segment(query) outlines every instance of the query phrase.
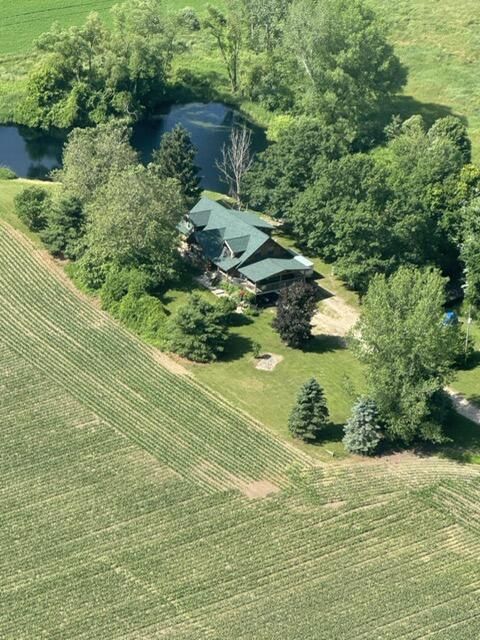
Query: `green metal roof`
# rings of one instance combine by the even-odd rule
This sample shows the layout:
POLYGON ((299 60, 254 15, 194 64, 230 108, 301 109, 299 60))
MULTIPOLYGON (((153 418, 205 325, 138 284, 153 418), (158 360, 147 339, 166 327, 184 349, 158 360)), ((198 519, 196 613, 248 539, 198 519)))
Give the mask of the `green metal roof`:
POLYGON ((288 259, 268 258, 241 268, 239 268, 239 272, 253 282, 259 282, 288 271, 309 271, 308 267, 300 262, 295 258, 288 259))

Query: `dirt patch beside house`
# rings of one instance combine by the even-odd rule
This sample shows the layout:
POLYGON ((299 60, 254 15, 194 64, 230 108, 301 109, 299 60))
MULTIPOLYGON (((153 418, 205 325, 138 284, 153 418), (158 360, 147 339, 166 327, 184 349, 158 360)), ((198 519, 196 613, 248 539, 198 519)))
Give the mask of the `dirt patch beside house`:
POLYGON ((329 335, 341 337, 345 337, 355 325, 359 318, 359 312, 354 308, 348 304, 338 296, 333 296, 320 302, 319 307, 312 320, 313 332, 314 335, 329 335))

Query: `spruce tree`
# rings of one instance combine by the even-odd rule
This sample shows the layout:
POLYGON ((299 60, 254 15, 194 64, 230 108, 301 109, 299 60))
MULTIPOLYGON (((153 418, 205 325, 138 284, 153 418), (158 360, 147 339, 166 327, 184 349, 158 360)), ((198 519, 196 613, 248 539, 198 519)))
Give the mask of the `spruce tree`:
POLYGON ((361 398, 353 408, 352 415, 344 427, 344 431, 345 435, 343 441, 346 449, 351 453, 363 455, 370 455, 374 453, 382 437, 378 410, 376 404, 373 400, 366 398, 361 398))
POLYGON ((196 149, 192 142, 188 131, 179 124, 172 131, 165 133, 158 149, 154 152, 151 166, 154 172, 161 178, 175 178, 181 183, 181 189, 188 207, 192 206, 197 202, 201 195, 202 190, 200 186, 199 168, 195 164, 196 149))
POLYGON ((289 420, 289 429, 292 436, 308 442, 312 442, 318 439, 320 433, 328 423, 329 413, 323 389, 321 387, 316 379, 312 378, 303 385, 298 395, 296 404, 291 413, 289 420))

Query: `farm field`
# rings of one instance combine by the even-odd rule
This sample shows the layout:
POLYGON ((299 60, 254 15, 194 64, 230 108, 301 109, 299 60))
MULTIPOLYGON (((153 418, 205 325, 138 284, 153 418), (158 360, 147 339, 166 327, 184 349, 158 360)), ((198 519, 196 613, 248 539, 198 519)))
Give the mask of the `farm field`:
MULTIPOLYGON (((371 4, 388 25, 393 42, 401 59, 410 68, 409 81, 404 96, 398 101, 397 110, 404 115, 421 112, 429 118, 442 116, 452 112, 463 117, 468 121, 476 158, 480 147, 480 116, 478 105, 480 97, 477 78, 480 72, 480 42, 478 36, 480 13, 477 0, 466 0, 460 3, 448 0, 371 0, 371 4)), ((41 0, 19 0, 15 2, 3 2, 0 6, 0 118, 5 120, 12 116, 14 101, 21 99, 24 73, 29 64, 27 59, 33 39, 48 28, 55 19, 64 25, 79 24, 90 11, 95 10, 105 16, 116 0, 41 0)), ((228 88, 223 68, 217 56, 201 37, 179 65, 206 74, 214 72, 220 94, 228 94, 228 88)), ((189 5, 200 11, 207 5, 206 0, 165 0, 166 9, 177 10, 189 5)))
POLYGON ((73 290, 59 269, 18 232, 0 223, 0 422, 0 546, 0 638, 103 639, 259 640, 288 639, 472 640, 480 634, 480 510, 480 468, 444 460, 403 455, 363 463, 319 464, 292 448, 209 393, 206 389, 152 352, 73 290))

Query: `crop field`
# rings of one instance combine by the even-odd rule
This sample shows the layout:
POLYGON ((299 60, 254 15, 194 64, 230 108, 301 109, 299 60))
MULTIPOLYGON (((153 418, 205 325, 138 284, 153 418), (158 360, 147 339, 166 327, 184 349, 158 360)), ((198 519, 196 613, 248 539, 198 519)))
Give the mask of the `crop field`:
POLYGON ((74 290, 43 252, 9 226, 0 226, 0 637, 13 640, 33 639, 132 640, 166 638, 178 640, 387 639, 476 640, 480 633, 480 469, 442 459, 401 456, 365 463, 317 464, 211 394, 178 367, 137 341, 74 290))

